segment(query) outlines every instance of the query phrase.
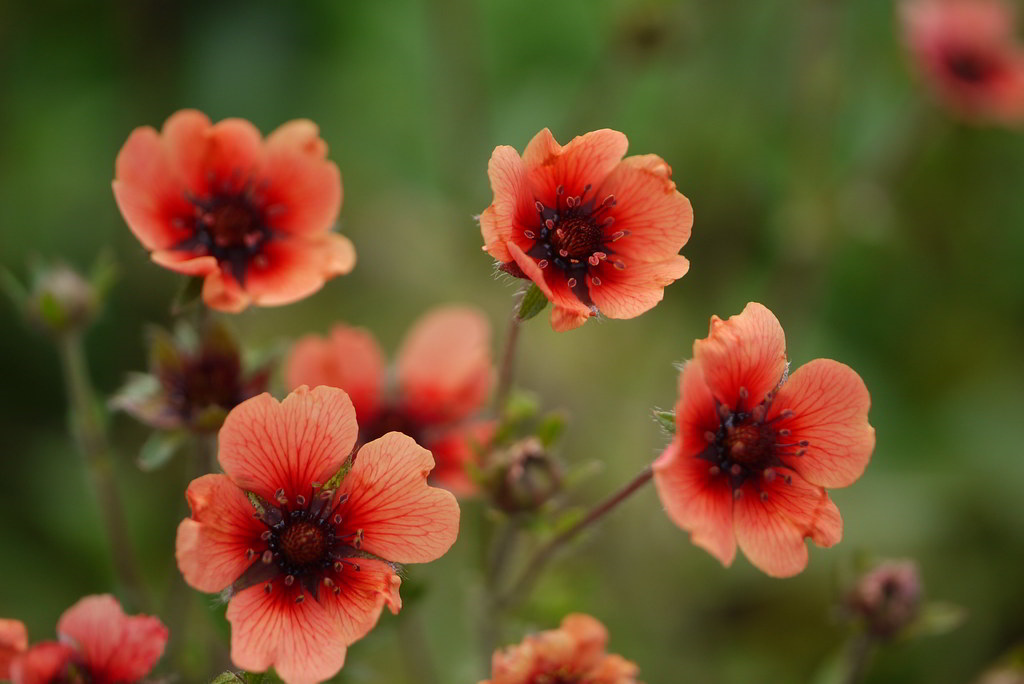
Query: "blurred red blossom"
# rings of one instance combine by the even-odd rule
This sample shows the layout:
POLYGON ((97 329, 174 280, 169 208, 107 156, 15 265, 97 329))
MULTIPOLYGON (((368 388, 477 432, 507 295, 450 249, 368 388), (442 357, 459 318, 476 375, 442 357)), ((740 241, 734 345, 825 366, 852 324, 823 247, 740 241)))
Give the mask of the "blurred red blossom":
POLYGON ((607 629, 595 618, 582 614, 570 614, 564 618, 559 628, 528 636, 520 644, 495 652, 493 656, 491 678, 479 684, 557 684, 561 683, 586 684, 639 684, 637 665, 617 655, 605 653, 608 637, 607 629))
POLYGON ((342 198, 341 178, 337 166, 326 158, 327 146, 310 120, 296 120, 284 124, 264 139, 249 121, 229 118, 214 124, 198 110, 181 110, 168 119, 160 133, 148 125, 134 130, 118 154, 113 190, 118 205, 130 229, 160 265, 183 274, 204 278, 202 296, 208 307, 236 313, 251 304, 270 306, 292 303, 319 290, 326 279, 349 272, 355 264, 355 251, 349 239, 329 231, 339 214, 342 198))
POLYGON ((712 316, 709 337, 694 342, 693 356, 680 373, 675 438, 653 465, 656 488, 671 520, 691 534, 692 541, 729 567, 734 558, 737 544, 752 563, 771 576, 786 577, 802 572, 809 560, 805 537, 826 548, 841 541, 843 520, 824 488, 846 487, 858 479, 868 464, 875 443, 874 430, 868 422, 870 396, 861 378, 849 366, 827 359, 815 359, 789 375, 784 333, 776 317, 760 303, 749 303, 742 313, 725 320, 712 316))
POLYGON ((1010 124, 1024 122, 1024 50, 1015 36, 1015 14, 1013 6, 1005 0, 903 0, 901 11, 906 41, 917 68, 940 99, 955 112, 968 119, 1010 124))
POLYGON ((689 262, 678 253, 690 236, 693 219, 690 201, 676 190, 668 163, 654 154, 624 157, 628 143, 623 133, 603 128, 577 137, 564 147, 557 143, 547 128, 531 139, 522 156, 511 146, 499 146, 494 150, 487 168, 495 198, 479 218, 486 251, 511 275, 532 280, 554 305, 550 321, 556 332, 576 328, 598 313, 617 319, 633 318, 654 307, 662 298, 664 288, 687 273, 689 262))
POLYGON ((237 667, 261 672, 272 666, 287 684, 312 684, 332 677, 342 667, 348 645, 363 637, 376 623, 385 604, 396 614, 400 608, 398 563, 428 562, 442 556, 456 540, 459 526, 459 506, 451 493, 425 484, 434 463, 430 453, 405 435, 393 431, 363 446, 350 462, 358 431, 355 412, 346 392, 333 387, 300 388, 279 403, 266 393, 242 403, 229 414, 219 434, 219 462, 226 474, 207 475, 192 481, 186 494, 193 515, 178 526, 176 558, 187 583, 204 592, 230 591, 227 619, 232 623, 231 657, 237 667))
POLYGON ((168 631, 158 618, 143 615, 126 616, 115 598, 109 595, 94 595, 81 599, 61 616, 57 626, 59 641, 42 642, 28 648, 25 626, 15 620, 0 620, 0 680, 10 679, 14 684, 48 684, 52 682, 86 682, 90 684, 133 684, 147 675, 162 655, 168 638, 168 631))
POLYGON ((344 389, 352 400, 360 425, 360 442, 367 442, 395 429, 409 435, 432 451, 437 465, 431 476, 433 481, 462 496, 476 491, 466 469, 490 440, 495 428, 492 421, 472 420, 472 416, 486 405, 494 380, 490 348, 491 329, 486 315, 474 308, 459 306, 434 308, 414 323, 397 354, 395 388, 387 388, 388 374, 384 355, 373 336, 367 330, 335 324, 326 339, 312 334, 297 340, 286 362, 285 375, 289 387, 325 385, 344 389))

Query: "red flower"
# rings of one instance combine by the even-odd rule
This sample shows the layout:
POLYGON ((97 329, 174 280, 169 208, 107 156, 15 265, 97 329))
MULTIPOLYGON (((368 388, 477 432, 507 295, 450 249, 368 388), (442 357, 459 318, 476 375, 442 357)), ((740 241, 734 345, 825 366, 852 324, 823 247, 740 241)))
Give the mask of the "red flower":
POLYGON ((306 119, 287 122, 263 140, 259 131, 244 119, 227 119, 213 125, 205 115, 195 110, 183 110, 170 117, 159 134, 149 126, 135 129, 118 154, 113 189, 119 207, 130 229, 148 250, 156 263, 187 275, 204 277, 203 300, 212 308, 238 313, 251 303, 266 306, 288 304, 318 291, 327 279, 351 271, 355 262, 355 252, 348 238, 329 232, 340 210, 342 195, 340 174, 336 165, 326 159, 327 147, 314 124, 306 119))
POLYGON ((176 558, 188 584, 207 593, 231 588, 227 616, 232 625, 232 660, 238 668, 261 672, 272 666, 288 684, 305 684, 327 680, 342 667, 347 646, 364 636, 375 625, 385 604, 396 614, 401 606, 396 563, 428 562, 442 556, 455 541, 459 523, 459 507, 451 493, 426 486, 426 478, 434 463, 429 453, 404 434, 393 432, 363 446, 339 484, 334 480, 354 447, 358 429, 351 401, 343 391, 323 386, 311 391, 302 386, 278 404, 268 393, 249 399, 230 412, 219 434, 219 462, 226 474, 205 475, 191 482, 186 494, 193 514, 178 527, 176 558))
POLYGON ((664 287, 687 273, 689 262, 678 253, 689 239, 693 218, 689 200, 677 191, 668 164, 655 154, 624 158, 628 141, 621 132, 605 129, 579 136, 562 148, 546 128, 534 137, 521 157, 513 147, 499 146, 494 151, 487 167, 495 199, 479 218, 486 251, 500 263, 500 268, 516 276, 531 279, 554 304, 550 322, 557 332, 576 328, 598 312, 617 319, 633 318, 652 308, 662 299, 664 287))
POLYGON ((384 391, 388 375, 383 353, 369 331, 337 324, 332 329, 328 339, 309 334, 296 342, 286 363, 285 377, 289 387, 327 385, 345 390, 352 399, 361 428, 359 441, 366 442, 395 429, 408 434, 431 450, 438 466, 432 475, 433 481, 459 494, 468 494, 476 489, 466 472, 466 466, 490 440, 494 427, 493 422, 469 421, 470 417, 485 405, 493 383, 493 372, 490 351, 490 326, 485 315, 473 308, 450 306, 429 311, 412 326, 398 354, 395 392, 384 391))
POLYGON ((619 656, 604 653, 608 638, 607 629, 595 618, 582 614, 570 614, 564 618, 560 628, 525 637, 522 643, 494 653, 492 661, 492 678, 479 684, 556 684, 560 683, 585 684, 639 684, 637 665, 619 656))
POLYGON ((901 8, 907 44, 919 70, 937 95, 952 109, 965 118, 1014 124, 1024 120, 1024 53, 1014 36, 1015 18, 1013 8, 1006 0, 905 0, 901 8))
POLYGON ((16 684, 49 684, 53 682, 87 682, 91 684, 131 684, 145 677, 162 655, 168 636, 167 628, 157 618, 143 615, 126 616, 115 598, 108 594, 84 597, 62 615, 57 627, 59 642, 43 642, 28 648, 24 625, 14 620, 0 620, 0 679, 9 679, 16 684))
POLYGON ((755 566, 772 576, 791 576, 803 570, 808 560, 805 536, 820 546, 832 546, 842 538, 842 519, 824 488, 847 487, 859 478, 869 461, 876 439, 867 418, 871 397, 859 376, 849 367, 828 359, 815 359, 788 376, 784 333, 776 317, 761 304, 749 303, 742 313, 725 321, 712 316, 709 336, 694 343, 694 359, 686 364, 680 376, 680 398, 676 407, 676 437, 654 464, 654 480, 663 505, 672 521, 691 533, 692 540, 728 566, 735 556, 736 543, 755 566))

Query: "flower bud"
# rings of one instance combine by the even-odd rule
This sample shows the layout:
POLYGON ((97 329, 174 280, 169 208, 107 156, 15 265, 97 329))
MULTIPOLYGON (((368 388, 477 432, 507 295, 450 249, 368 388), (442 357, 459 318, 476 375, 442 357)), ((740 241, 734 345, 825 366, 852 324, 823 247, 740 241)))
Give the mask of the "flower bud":
POLYGON ((866 627, 873 635, 884 639, 894 637, 917 618, 921 604, 922 587, 916 562, 908 560, 883 562, 860 577, 847 597, 847 606, 852 613, 864 620, 866 627))
POLYGON ((512 444, 504 450, 495 453, 489 475, 493 497, 497 506, 508 513, 536 510, 562 489, 563 475, 561 466, 546 450, 542 442, 537 437, 528 437, 512 444))

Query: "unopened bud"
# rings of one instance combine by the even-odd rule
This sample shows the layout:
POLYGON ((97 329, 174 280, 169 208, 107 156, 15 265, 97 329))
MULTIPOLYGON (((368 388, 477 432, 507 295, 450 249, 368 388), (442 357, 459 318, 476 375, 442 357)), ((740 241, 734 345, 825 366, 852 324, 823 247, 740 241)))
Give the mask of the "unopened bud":
POLYGON ((563 478, 562 466, 547 452, 542 442, 537 437, 529 437, 513 444, 506 449, 494 455, 490 479, 494 502, 503 510, 510 513, 535 510, 545 503, 561 489, 563 478))
POLYGON ((912 560, 884 562, 860 577, 847 597, 847 606, 856 615, 863 619, 868 630, 874 635, 881 638, 892 638, 917 618, 921 603, 922 587, 917 566, 912 560))

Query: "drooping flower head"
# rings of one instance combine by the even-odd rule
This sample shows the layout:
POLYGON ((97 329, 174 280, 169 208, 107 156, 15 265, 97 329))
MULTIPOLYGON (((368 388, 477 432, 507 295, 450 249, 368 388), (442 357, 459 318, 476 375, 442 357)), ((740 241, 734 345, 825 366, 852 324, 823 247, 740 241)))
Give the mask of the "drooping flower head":
POLYGON ((680 374, 675 438, 654 464, 654 481, 670 519, 691 534, 692 541, 728 566, 734 559, 737 544, 754 565, 772 576, 791 576, 803 570, 809 560, 805 537, 825 548, 841 541, 843 520, 824 488, 847 487, 859 478, 869 461, 876 438, 867 418, 871 398, 861 378, 849 367, 829 359, 815 359, 788 375, 784 333, 776 317, 761 304, 751 303, 741 313, 725 321, 713 316, 708 337, 694 342, 694 355, 680 374))
POLYGON ((1005 0, 903 0, 901 11, 906 41, 919 71, 939 98, 960 116, 973 120, 1010 124, 1024 121, 1024 50, 1015 36, 1015 15, 1012 5, 1005 0))
POLYGON ((143 615, 126 616, 115 598, 108 594, 84 597, 62 615, 57 627, 58 641, 41 642, 28 649, 24 625, 14 620, 0 620, 0 680, 10 679, 15 684, 134 684, 147 675, 162 655, 168 638, 168 630, 157 618, 143 615))
POLYGON ((394 429, 409 435, 430 449, 437 464, 431 480, 457 493, 466 495, 475 489, 465 467, 489 441, 494 428, 492 421, 473 420, 473 415, 485 407, 493 382, 489 321, 483 313, 471 307, 449 306, 432 310, 420 318, 409 331, 397 356, 394 387, 390 387, 384 354, 369 331, 336 323, 326 339, 312 334, 297 340, 286 362, 285 375, 289 387, 325 385, 344 389, 353 401, 360 426, 360 442, 371 441, 394 429))
POLYGON ((348 238, 329 232, 338 215, 343 197, 338 167, 326 158, 327 146, 310 120, 296 120, 284 124, 265 139, 249 121, 228 118, 213 125, 203 113, 185 109, 169 117, 160 133, 148 126, 135 129, 118 154, 113 189, 119 207, 130 229, 149 251, 154 262, 180 273, 204 278, 203 299, 212 308, 236 313, 251 304, 270 306, 292 303, 319 290, 327 279, 349 272, 355 264, 355 252, 348 238))
POLYGON ((678 253, 689 239, 693 216, 689 200, 676 190, 669 165, 655 154, 626 157, 627 139, 621 132, 603 129, 577 137, 564 147, 557 143, 548 129, 543 129, 528 145, 521 158, 514 148, 500 145, 494 151, 487 167, 495 199, 479 218, 485 249, 507 273, 533 281, 554 305, 550 322, 557 332, 580 326, 598 312, 612 318, 632 318, 652 308, 662 299, 664 287, 685 275, 689 262, 678 253))
POLYGON ((261 672, 272 666, 287 684, 310 684, 330 678, 342 667, 348 645, 363 637, 376 623, 385 604, 396 614, 401 606, 396 563, 428 562, 442 556, 456 540, 460 510, 452 494, 425 484, 434 462, 429 452, 405 435, 393 431, 363 446, 351 462, 348 458, 356 443, 358 428, 352 403, 342 389, 300 387, 280 403, 266 393, 245 401, 229 414, 219 434, 219 462, 225 473, 203 476, 191 482, 186 494, 193 515, 178 526, 176 558, 187 583, 205 593, 229 589, 228 620, 232 623, 231 657, 237 667, 261 672))
POLYGON ((153 328, 149 335, 150 374, 135 374, 111 402, 114 407, 126 411, 142 422, 159 429, 185 428, 199 432, 214 431, 220 427, 229 410, 243 401, 266 390, 270 369, 266 367, 249 370, 243 367, 242 353, 234 334, 221 321, 209 321, 198 334, 186 324, 179 324, 174 335, 160 328, 153 328))
POLYGON ((608 637, 607 629, 595 618, 582 614, 570 614, 564 618, 559 628, 527 636, 522 643, 493 653, 491 678, 479 684, 639 684, 637 665, 617 655, 605 653, 608 637))

